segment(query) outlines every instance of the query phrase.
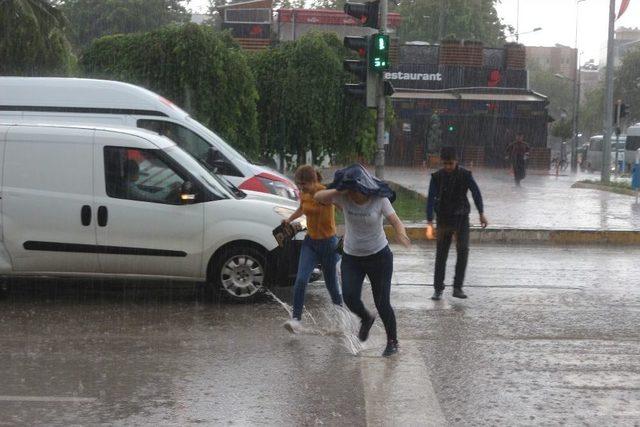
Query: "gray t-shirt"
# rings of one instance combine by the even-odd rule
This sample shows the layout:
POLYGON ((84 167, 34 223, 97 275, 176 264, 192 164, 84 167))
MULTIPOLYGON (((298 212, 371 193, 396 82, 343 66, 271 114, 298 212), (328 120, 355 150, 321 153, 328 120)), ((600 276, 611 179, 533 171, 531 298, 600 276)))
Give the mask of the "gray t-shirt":
POLYGON ((365 204, 361 205, 355 203, 345 195, 339 194, 334 198, 334 202, 342 209, 345 220, 344 253, 355 256, 366 256, 374 254, 386 247, 388 243, 383 227, 383 219, 387 217, 395 212, 388 198, 372 197, 365 204))

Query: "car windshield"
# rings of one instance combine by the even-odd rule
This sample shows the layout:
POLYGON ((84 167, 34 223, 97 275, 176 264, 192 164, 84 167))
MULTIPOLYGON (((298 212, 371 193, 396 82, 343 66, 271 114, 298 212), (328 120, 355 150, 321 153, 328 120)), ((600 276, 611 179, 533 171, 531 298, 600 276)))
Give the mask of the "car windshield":
POLYGON ((223 139, 218 135, 197 121, 188 116, 186 120, 201 132, 210 138, 214 142, 217 147, 221 147, 224 151, 224 154, 242 161, 248 162, 254 164, 252 160, 245 154, 240 152, 235 148, 230 145, 223 139))
POLYGON ((221 189, 224 189, 224 194, 227 199, 229 194, 235 198, 240 198, 245 197, 241 190, 236 189, 229 181, 212 172, 178 146, 173 146, 165 149, 164 151, 186 169, 194 176, 200 179, 201 182, 206 185, 208 189, 218 195, 222 194, 221 189))

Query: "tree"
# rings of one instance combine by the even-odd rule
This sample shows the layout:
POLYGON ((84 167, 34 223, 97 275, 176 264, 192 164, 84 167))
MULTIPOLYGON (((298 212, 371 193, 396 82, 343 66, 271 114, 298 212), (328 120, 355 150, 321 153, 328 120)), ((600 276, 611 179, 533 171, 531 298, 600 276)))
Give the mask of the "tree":
POLYGON ((579 129, 583 134, 588 135, 601 134, 603 130, 604 104, 604 83, 601 84, 585 94, 585 102, 581 105, 579 121, 579 129))
POLYGON ((227 32, 217 32, 209 27, 192 24, 172 25, 152 32, 124 35, 106 36, 93 42, 81 57, 80 63, 87 76, 125 81, 146 87, 175 102, 193 115, 196 119, 215 131, 232 145, 250 157, 257 158, 258 149, 256 104, 257 94, 254 78, 244 53, 227 32))
POLYGON ((557 121, 552 125, 551 132, 552 136, 559 138, 563 141, 567 141, 571 138, 573 133, 572 126, 572 121, 565 118, 560 119, 562 120, 557 121))
POLYGON ((69 44, 64 35, 65 26, 67 22, 61 11, 46 0, 2 0, 0 6, 0 75, 46 76, 63 76, 69 73, 73 58, 70 52, 69 44))
POLYGON ((60 7, 70 21, 70 29, 71 39, 75 47, 79 49, 84 48, 95 39, 107 35, 150 31, 171 23, 184 23, 190 21, 190 15, 183 5, 184 0, 59 0, 60 7))
POLYGON ((616 79, 617 99, 621 99, 624 103, 630 106, 630 112, 626 119, 628 123, 635 123, 640 121, 640 71, 640 46, 625 55, 622 59, 622 64, 617 73, 616 79))
POLYGON ((540 69, 536 64, 528 64, 530 84, 530 88, 534 91, 548 97, 549 103, 548 111, 553 118, 558 119, 564 116, 573 117, 574 108, 573 89, 573 83, 569 80, 558 77, 552 72, 540 69))
POLYGON ((374 115, 363 106, 344 97, 343 88, 349 77, 342 67, 342 61, 347 53, 336 35, 328 33, 309 33, 294 42, 282 43, 275 47, 256 54, 253 58, 253 66, 259 93, 258 112, 262 151, 269 155, 278 154, 289 161, 296 154, 299 163, 303 161, 307 152, 311 151, 315 162, 319 162, 324 154, 336 155, 343 160, 351 160, 360 156, 370 158, 375 148, 374 115))
POLYGON ((502 44, 505 40, 504 31, 506 27, 499 18, 495 7, 498 0, 408 0, 401 2, 399 6, 392 9, 402 14, 402 22, 399 33, 402 42, 417 40, 434 43, 439 42, 441 8, 443 8, 443 26, 442 37, 453 36, 459 39, 471 39, 480 41, 489 46, 496 46, 502 44))

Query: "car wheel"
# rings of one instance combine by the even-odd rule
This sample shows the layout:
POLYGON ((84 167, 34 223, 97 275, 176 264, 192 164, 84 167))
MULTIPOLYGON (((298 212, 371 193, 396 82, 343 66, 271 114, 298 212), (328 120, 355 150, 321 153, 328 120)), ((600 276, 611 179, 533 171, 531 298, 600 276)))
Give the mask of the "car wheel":
POLYGON ((262 291, 265 285, 266 259, 263 252, 253 247, 247 246, 235 246, 224 250, 216 256, 217 260, 214 264, 210 278, 211 285, 223 296, 240 301, 247 301, 251 300, 262 291))

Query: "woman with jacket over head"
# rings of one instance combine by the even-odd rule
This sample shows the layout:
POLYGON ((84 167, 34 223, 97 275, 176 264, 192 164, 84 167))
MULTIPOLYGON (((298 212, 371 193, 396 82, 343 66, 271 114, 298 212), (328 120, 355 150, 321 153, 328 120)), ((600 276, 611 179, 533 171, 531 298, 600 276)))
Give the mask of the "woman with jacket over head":
POLYGON ((301 326, 302 314, 306 289, 311 274, 316 265, 321 264, 326 286, 333 303, 337 305, 342 305, 342 297, 337 279, 336 266, 338 259, 336 248, 338 240, 336 236, 335 215, 335 208, 331 203, 323 204, 314 200, 314 195, 325 188, 321 183, 322 176, 310 165, 303 165, 296 170, 294 180, 301 192, 300 207, 287 219, 282 221, 286 225, 305 214, 307 221, 307 235, 303 241, 294 288, 294 297, 292 317, 283 326, 292 333, 300 332, 301 326))
POLYGON ((341 264, 343 295, 347 307, 362 319, 358 336, 361 341, 366 341, 376 316, 364 307, 361 297, 362 287, 365 276, 369 277, 376 308, 384 324, 387 337, 387 345, 382 355, 388 357, 398 352, 398 345, 395 314, 390 302, 391 281, 393 270, 393 256, 384 232, 383 221, 385 217, 393 227, 400 242, 407 248, 411 244, 404 227, 391 205, 391 201, 395 200, 395 194, 386 183, 375 178, 361 165, 353 165, 335 173, 334 181, 327 190, 318 191, 313 198, 320 203, 332 203, 342 209, 345 220, 344 253, 341 264))

